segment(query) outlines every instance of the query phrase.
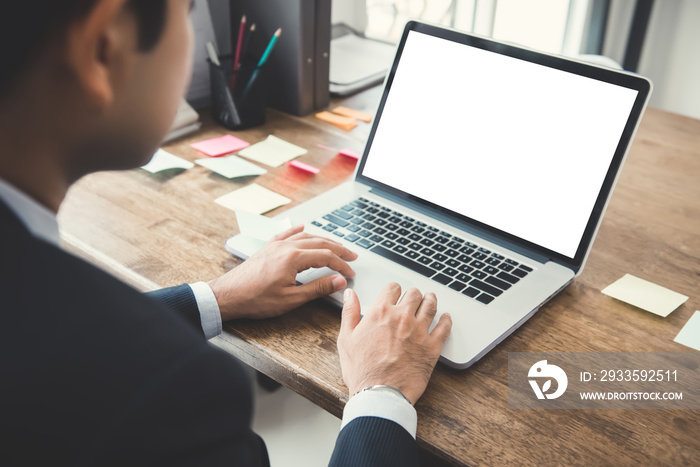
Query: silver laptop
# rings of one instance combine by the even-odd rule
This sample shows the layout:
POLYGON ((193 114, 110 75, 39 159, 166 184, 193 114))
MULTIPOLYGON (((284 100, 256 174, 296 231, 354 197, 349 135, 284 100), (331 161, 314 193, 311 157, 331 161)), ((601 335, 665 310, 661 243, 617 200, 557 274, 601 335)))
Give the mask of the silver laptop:
MULTIPOLYGON (((450 312, 454 327, 440 361, 454 368, 467 368, 515 330, 581 272, 651 90, 651 83, 640 76, 598 67, 417 22, 407 23, 390 71, 367 144, 352 180, 282 214, 307 225, 307 232, 333 238, 360 254, 352 266, 357 275, 348 283, 358 294, 365 313, 388 281, 438 295, 438 314, 450 312)), ((304 283, 333 271, 320 269, 299 274, 298 281, 304 283)), ((329 298, 342 304, 342 291, 329 298)))

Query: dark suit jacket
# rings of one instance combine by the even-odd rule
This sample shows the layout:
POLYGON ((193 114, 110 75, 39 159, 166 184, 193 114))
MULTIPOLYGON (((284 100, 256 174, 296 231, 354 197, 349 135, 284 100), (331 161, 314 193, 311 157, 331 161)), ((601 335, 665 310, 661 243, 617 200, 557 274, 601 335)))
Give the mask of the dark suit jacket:
MULTIPOLYGON (((163 290, 148 297, 81 260, 32 236, 14 214, 0 201, 0 465, 269 465, 264 443, 251 429, 252 390, 242 365, 226 353, 208 344, 203 337, 198 312, 189 286, 163 290)), ((383 419, 368 417, 354 420, 340 432, 331 465, 417 465, 417 443, 399 425, 383 419)))

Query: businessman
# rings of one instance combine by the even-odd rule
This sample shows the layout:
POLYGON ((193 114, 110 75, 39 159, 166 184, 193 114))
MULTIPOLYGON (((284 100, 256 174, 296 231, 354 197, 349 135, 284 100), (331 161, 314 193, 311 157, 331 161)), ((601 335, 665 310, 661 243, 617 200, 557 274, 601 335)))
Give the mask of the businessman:
MULTIPOLYGON (((234 358, 208 344, 206 339, 221 332, 221 322, 243 318, 273 318, 307 301, 345 288, 355 254, 333 241, 307 235, 297 227, 273 239, 261 252, 221 278, 142 294, 59 248, 56 215, 70 185, 88 173, 143 166, 168 130, 191 71, 192 34, 189 18, 193 0, 17 0, 4 5, 0 21, 0 364, 0 465, 269 465, 265 444, 250 428, 252 393, 243 368, 234 358), (297 271, 326 265, 339 273, 299 287, 294 283, 297 271)), ((428 329, 436 313, 436 296, 387 284, 365 319, 360 319, 359 303, 353 291, 346 291, 338 343, 342 373, 350 395, 331 465, 417 465, 415 404, 424 391, 452 325, 448 314, 443 316, 431 334, 428 329)))

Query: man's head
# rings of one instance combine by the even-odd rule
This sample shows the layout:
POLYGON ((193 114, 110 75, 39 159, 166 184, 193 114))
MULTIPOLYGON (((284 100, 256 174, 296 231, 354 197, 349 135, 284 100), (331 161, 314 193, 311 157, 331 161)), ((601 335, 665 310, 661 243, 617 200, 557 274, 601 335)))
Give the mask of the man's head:
POLYGON ((62 170, 68 184, 91 171, 135 167, 146 162, 168 130, 189 79, 193 38, 189 17, 193 0, 14 0, 4 6, 0 21, 0 122, 5 129, 0 128, 0 178, 22 178, 13 173, 22 169, 16 155, 3 154, 3 149, 22 149, 12 142, 22 141, 26 147, 40 146, 36 138, 40 134, 52 160, 45 161, 50 170, 62 170))

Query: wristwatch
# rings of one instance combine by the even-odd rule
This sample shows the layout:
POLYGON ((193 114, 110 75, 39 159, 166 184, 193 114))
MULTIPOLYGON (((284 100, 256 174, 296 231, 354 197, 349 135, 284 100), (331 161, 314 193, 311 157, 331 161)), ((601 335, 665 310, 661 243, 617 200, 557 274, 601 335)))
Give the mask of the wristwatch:
POLYGON ((391 386, 385 385, 374 385, 362 389, 354 394, 356 395, 363 392, 368 391, 376 391, 390 393, 394 394, 399 396, 410 404, 413 405, 409 399, 399 390, 391 386))

